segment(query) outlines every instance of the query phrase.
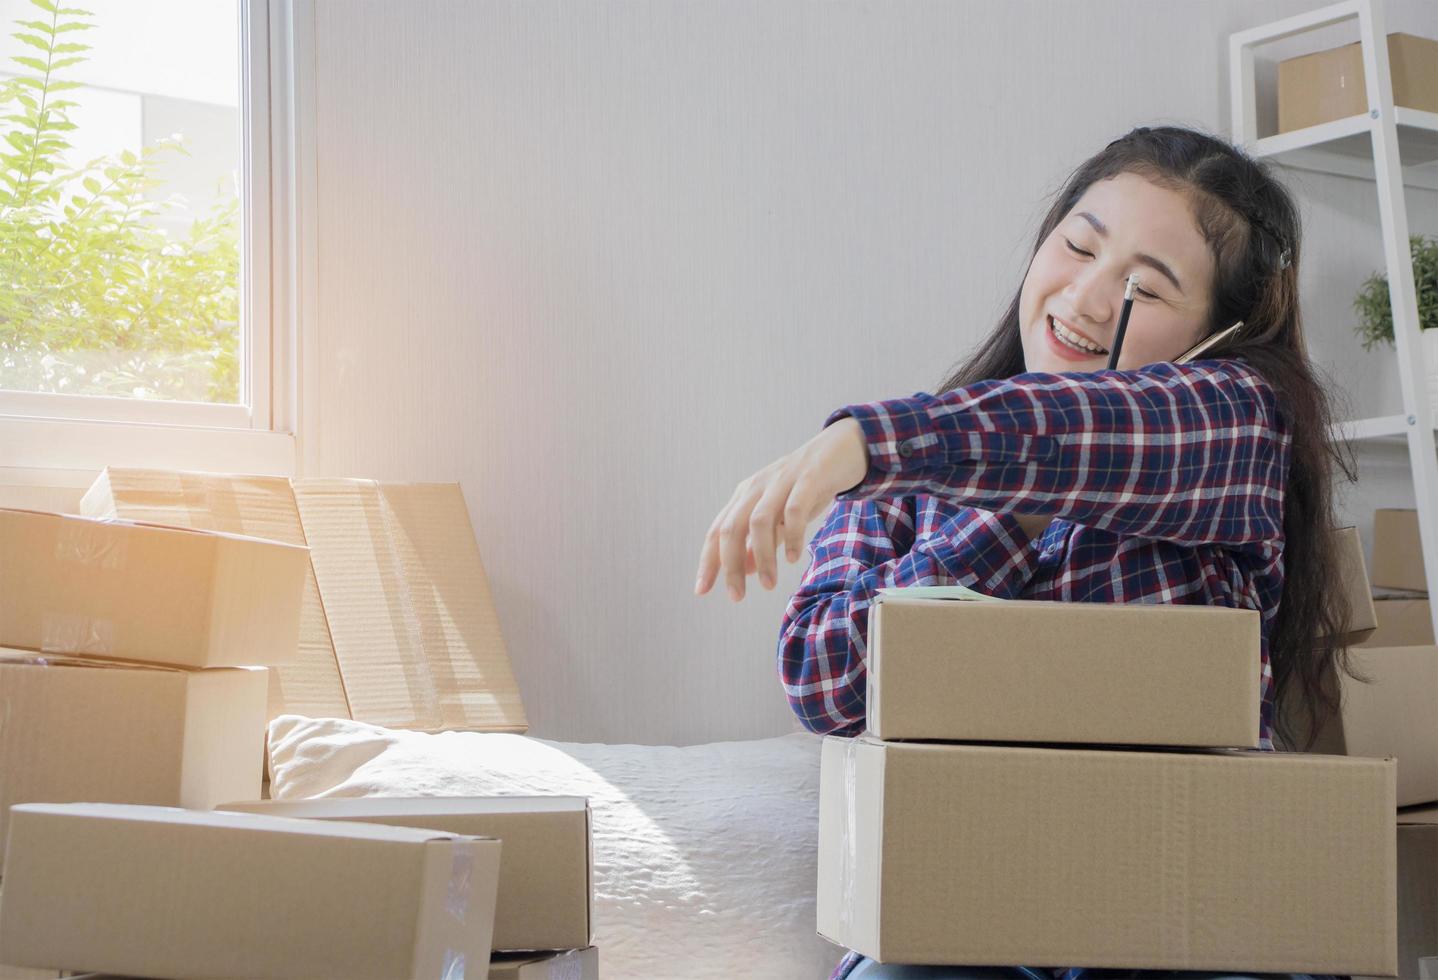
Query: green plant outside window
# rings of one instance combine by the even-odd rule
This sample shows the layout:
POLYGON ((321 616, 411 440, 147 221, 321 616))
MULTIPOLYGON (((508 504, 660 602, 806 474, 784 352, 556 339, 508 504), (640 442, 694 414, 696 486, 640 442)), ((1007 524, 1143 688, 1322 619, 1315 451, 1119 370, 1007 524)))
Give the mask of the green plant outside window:
POLYGON ((239 322, 240 224, 238 195, 230 195, 192 223, 187 239, 173 239, 152 218, 177 206, 173 200, 154 200, 146 195, 161 183, 153 173, 161 154, 188 153, 179 140, 160 140, 154 145, 70 167, 61 156, 71 146, 65 135, 77 128, 67 113, 77 105, 62 94, 82 84, 63 77, 92 47, 75 39, 95 27, 86 10, 58 6, 50 0, 29 0, 38 11, 37 19, 15 21, 23 30, 12 35, 35 52, 13 57, 19 71, 0 83, 0 351, 0 389, 226 403, 239 402, 239 322))

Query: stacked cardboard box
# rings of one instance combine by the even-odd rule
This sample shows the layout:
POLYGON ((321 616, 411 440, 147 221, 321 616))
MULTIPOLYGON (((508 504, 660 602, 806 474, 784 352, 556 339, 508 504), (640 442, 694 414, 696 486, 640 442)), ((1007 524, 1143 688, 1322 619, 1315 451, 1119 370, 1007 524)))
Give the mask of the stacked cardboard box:
POLYGON ((374 824, 299 820, 248 813, 201 812, 176 808, 98 804, 30 804, 13 807, 6 888, 0 907, 0 951, 18 966, 51 966, 151 977, 241 977, 270 980, 384 980, 484 975, 487 969, 502 844, 496 839, 374 824))
POLYGON ((1395 974, 1395 763, 1391 760, 1258 751, 1260 644, 1258 613, 1223 608, 1002 601, 961 596, 962 590, 901 589, 882 592, 869 612, 868 732, 856 738, 827 737, 822 752, 818 921, 821 935, 885 963, 1395 974))
POLYGON ((241 802, 224 805, 221 809, 324 821, 358 821, 502 839, 504 847, 493 930, 494 951, 569 951, 572 955, 545 959, 543 964, 510 962, 516 977, 547 976, 543 969, 580 969, 597 960, 598 952, 581 952, 592 946, 592 835, 588 800, 575 797, 515 797, 477 798, 376 798, 241 802))
POLYGON ((260 790, 267 668, 291 657, 299 624, 300 584, 309 559, 304 548, 250 537, 120 520, 100 521, 73 515, 0 509, 0 872, 9 903, 14 903, 7 838, 13 804, 94 801, 206 808, 260 790))
POLYGON ((463 496, 456 484, 379 483, 371 480, 297 479, 153 470, 107 468, 82 498, 81 511, 93 517, 156 521, 202 529, 255 535, 309 547, 312 563, 303 584, 302 628, 294 658, 273 671, 267 717, 288 713, 353 719, 390 727, 429 731, 468 730, 524 732, 527 723, 463 496))
POLYGON ((1374 515, 1372 585, 1382 591, 1374 594, 1377 630, 1347 653, 1360 678, 1338 674, 1341 710, 1322 730, 1314 751, 1362 756, 1392 755, 1397 761, 1398 843, 1399 879, 1398 899, 1400 976, 1418 976, 1418 958, 1438 955, 1438 862, 1434 858, 1438 838, 1438 748, 1438 647, 1435 642, 1416 510, 1380 509, 1374 515))

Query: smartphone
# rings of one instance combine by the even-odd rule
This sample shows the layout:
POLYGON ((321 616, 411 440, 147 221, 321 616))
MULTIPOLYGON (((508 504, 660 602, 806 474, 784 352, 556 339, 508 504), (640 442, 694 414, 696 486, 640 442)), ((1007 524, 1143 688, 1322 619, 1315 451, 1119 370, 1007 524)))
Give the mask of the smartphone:
POLYGON ((1205 338, 1171 363, 1180 364, 1185 363, 1211 350, 1237 334, 1245 324, 1241 319, 1229 327, 1205 338))

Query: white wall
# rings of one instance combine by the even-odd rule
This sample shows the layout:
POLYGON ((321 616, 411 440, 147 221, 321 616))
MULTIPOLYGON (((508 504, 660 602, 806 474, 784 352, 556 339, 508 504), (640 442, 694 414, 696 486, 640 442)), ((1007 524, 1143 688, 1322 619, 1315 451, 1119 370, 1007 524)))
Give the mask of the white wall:
MULTIPOLYGON (((773 593, 754 586, 742 604, 691 592, 703 532, 740 479, 811 437, 835 406, 934 389, 947 367, 986 331, 1019 282, 1036 219, 1068 170, 1134 124, 1176 122, 1227 130, 1227 34, 1312 7, 1304 2, 771 3, 319 2, 317 7, 320 335, 318 474, 462 482, 536 736, 561 739, 684 743, 782 733, 794 726, 774 671, 778 627, 802 568, 786 566, 773 593)), ((1372 184, 1306 174, 1307 314, 1319 359, 1359 357, 1364 400, 1391 400, 1392 376, 1348 339, 1348 302, 1364 276, 1382 265, 1372 184)), ((1438 6, 1389 2, 1389 27, 1438 37, 1438 6)), ((1436 231, 1434 194, 1414 194, 1414 230, 1436 231)))
MULTIPOLYGON (((1296 1, 947 3, 773 2, 560 3, 318 0, 319 425, 309 471, 323 475, 462 482, 535 735, 559 739, 682 743, 777 734, 795 727, 774 672, 777 629, 802 567, 784 566, 775 592, 753 586, 743 603, 691 593, 702 535, 739 480, 809 438, 838 405, 929 390, 990 326, 1018 284, 1036 223, 1067 171, 1133 125, 1172 122, 1228 131, 1227 34, 1320 4, 1296 1)), ((1305 309, 1317 358, 1337 366, 1362 415, 1393 409, 1392 353, 1365 354, 1349 337, 1351 295, 1382 262, 1372 184, 1304 173, 1305 309)), ((1402 455, 1381 450, 1348 511, 1366 530, 1371 507, 1412 500, 1402 455)), ((1438 37, 1438 8, 1428 0, 1388 1, 1389 28, 1438 37)), ((1438 194, 1411 194, 1413 231, 1438 232, 1438 194)), ((1356 39, 1352 28, 1306 49, 1356 39)))

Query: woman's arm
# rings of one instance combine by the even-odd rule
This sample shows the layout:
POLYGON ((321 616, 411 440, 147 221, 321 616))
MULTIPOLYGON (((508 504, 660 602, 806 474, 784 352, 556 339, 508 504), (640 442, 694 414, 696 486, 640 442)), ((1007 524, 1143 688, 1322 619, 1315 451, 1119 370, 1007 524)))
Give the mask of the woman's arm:
POLYGON ((928 493, 974 507, 1065 519, 1119 533, 1189 545, 1218 544, 1237 547, 1280 539, 1290 442, 1271 387, 1251 367, 1230 358, 1184 364, 1156 363, 1138 370, 1059 374, 1027 373, 1005 380, 983 381, 936 396, 920 392, 911 397, 847 406, 833 413, 824 425, 852 415, 864 429, 870 468, 862 482, 837 496, 840 501, 928 493))
POLYGON ((1010 599, 1034 573, 1036 541, 1031 541, 1014 515, 998 515, 965 506, 940 523, 936 531, 922 532, 939 521, 930 511, 943 503, 930 497, 920 511, 914 497, 887 500, 846 500, 836 502, 811 543, 814 558, 788 605, 780 633, 778 660, 782 682, 791 707, 807 730, 819 733, 857 734, 865 722, 867 631, 870 604, 880 587, 961 584, 991 595, 1010 599))

